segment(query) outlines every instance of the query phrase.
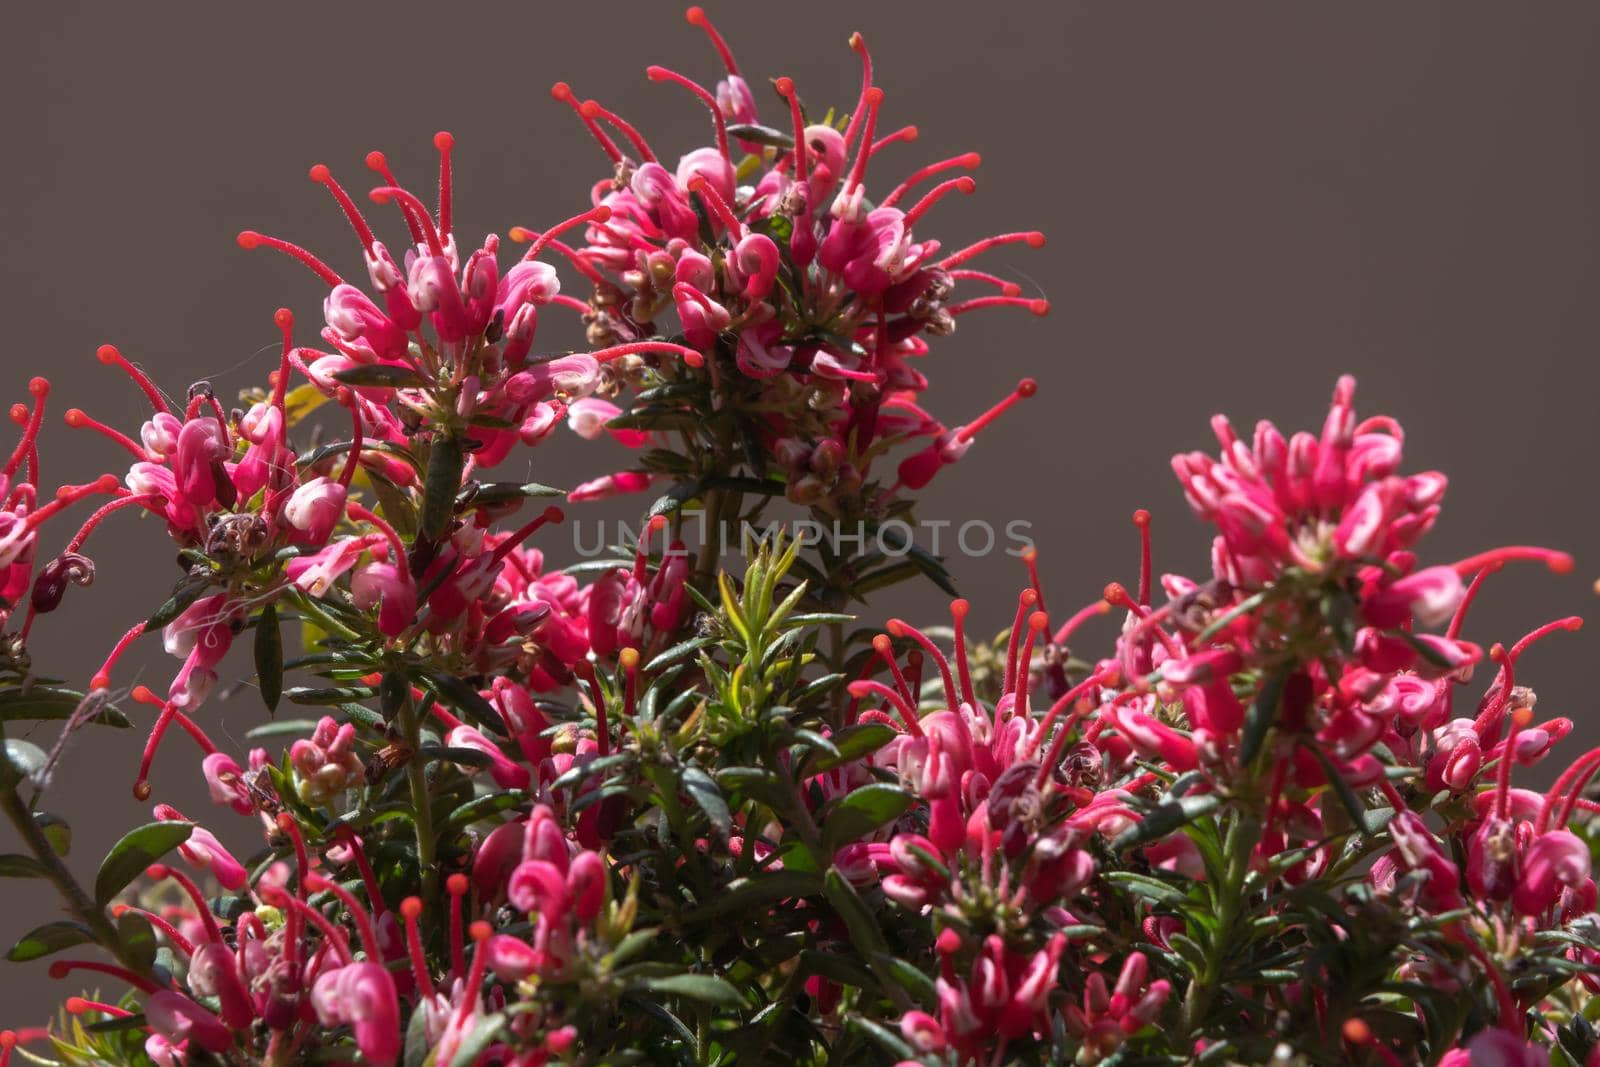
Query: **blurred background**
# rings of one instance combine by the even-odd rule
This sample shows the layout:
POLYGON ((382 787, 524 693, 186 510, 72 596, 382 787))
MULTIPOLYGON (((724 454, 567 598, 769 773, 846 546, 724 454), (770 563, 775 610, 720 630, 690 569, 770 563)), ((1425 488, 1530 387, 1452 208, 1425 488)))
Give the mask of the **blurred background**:
MULTIPOLYGON (((765 79, 789 74, 812 109, 853 107, 860 80, 848 33, 866 34, 885 90, 884 129, 915 122, 922 137, 875 162, 886 174, 973 149, 983 155, 976 196, 946 199, 918 230, 956 248, 995 231, 1043 229, 1048 247, 1003 249, 980 264, 1051 300, 1049 318, 1000 310, 971 314, 928 364, 930 410, 958 424, 1033 375, 1041 393, 998 424, 924 495, 921 519, 1029 521, 1055 610, 1088 602, 1110 580, 1136 577, 1135 507, 1153 512, 1157 570, 1204 571, 1208 537, 1188 513, 1167 465, 1173 451, 1213 447, 1206 420, 1225 411, 1244 429, 1269 416, 1286 430, 1318 428, 1337 374, 1356 374, 1360 412, 1394 414, 1407 428, 1407 469, 1445 469, 1452 483, 1440 528, 1422 546, 1430 563, 1504 543, 1540 543, 1573 551, 1580 566, 1566 577, 1521 564, 1488 583, 1466 636, 1508 643, 1545 619, 1589 610, 1600 565, 1595 460, 1600 458, 1596 131, 1600 118, 1600 7, 1589 3, 1072 3, 1014 0, 985 4, 815 1, 803 5, 709 4, 772 124, 784 125, 765 79)), ((125 470, 125 454, 59 417, 72 405, 132 433, 148 411, 140 394, 93 358, 97 345, 113 341, 173 395, 206 378, 226 402, 277 366, 274 308, 293 307, 307 339, 320 316, 321 283, 280 255, 238 250, 233 235, 247 227, 302 243, 351 276, 360 272, 359 247, 326 193, 305 178, 315 161, 364 190, 366 151, 382 147, 405 182, 431 187, 436 129, 456 134, 457 231, 464 241, 518 224, 537 229, 582 209, 608 163, 549 87, 562 78, 636 123, 666 160, 711 140, 707 114, 680 89, 648 82, 642 69, 655 61, 710 83, 721 73, 715 55, 675 4, 320 4, 261 5, 26 3, 6 7, 0 73, 9 161, 0 171, 0 308, 5 324, 0 400, 21 400, 34 373, 54 382, 41 453, 49 485, 125 470)), ((37 670, 82 684, 118 636, 164 600, 179 572, 159 524, 122 514, 89 542, 100 576, 37 626, 31 648, 37 670)), ((127 703, 134 731, 85 730, 43 805, 74 824, 73 867, 87 877, 116 836, 150 816, 130 792, 151 709, 127 703)), ((1568 756, 1600 741, 1594 628, 1539 645, 1517 674, 1541 693, 1540 710, 1579 722, 1568 756)), ((208 804, 191 743, 174 730, 154 770, 155 796, 248 843, 250 824, 208 804)), ((1014 557, 951 558, 984 631, 1007 626, 1025 572, 1014 557)), ((67 994, 35 966, 0 965, 0 1026, 39 1025, 67 994)), ((562 436, 539 450, 528 476, 567 487, 614 468, 621 456, 562 436)), ((6 881, 0 942, 52 917, 54 897, 36 882, 6 881)), ((236 746, 262 713, 249 689, 201 713, 217 742, 236 746)), ((874 602, 874 615, 942 621, 946 597, 926 585, 874 602)), ((150 638, 117 676, 163 687, 175 666, 150 638)), ((542 351, 576 346, 580 331, 551 313, 540 326, 542 351)), ((249 677, 248 649, 236 649, 223 684, 249 677)), ((570 534, 539 541, 556 560, 571 558, 570 534)), ((371 210, 393 240, 399 218, 371 210)), ((0 853, 19 846, 4 826, 0 853)))

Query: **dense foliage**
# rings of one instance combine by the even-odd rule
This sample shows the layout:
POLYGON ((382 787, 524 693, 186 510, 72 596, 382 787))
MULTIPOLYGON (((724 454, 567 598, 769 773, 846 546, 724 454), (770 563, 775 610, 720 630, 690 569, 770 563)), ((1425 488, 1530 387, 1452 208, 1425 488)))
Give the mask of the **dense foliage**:
POLYGON ((127 471, 42 497, 37 439, 50 385, 34 378, 18 444, 1 472, 0 804, 29 852, 0 857, 0 876, 50 880, 69 915, 23 934, 9 952, 83 988, 51 1026, 0 1032, 0 1064, 627 1064, 1600 1064, 1600 932, 1588 826, 1600 748, 1579 756, 1545 793, 1517 784, 1573 727, 1540 719, 1517 662, 1531 643, 1580 624, 1566 618, 1487 651, 1460 638, 1470 601, 1490 574, 1523 559, 1570 571, 1567 555, 1520 545, 1441 565, 1419 563, 1447 483, 1439 472, 1403 473, 1400 425, 1355 414, 1353 381, 1340 379, 1321 432, 1284 435, 1264 421, 1247 440, 1214 418, 1220 454, 1181 453, 1173 466, 1193 512, 1216 530, 1208 575, 1154 574, 1148 515, 1138 513, 1140 572, 1073 614, 1049 610, 1036 567, 1014 604, 953 602, 947 628, 876 619, 869 597, 904 579, 954 586, 941 561, 906 540, 916 494, 996 417, 1036 390, 1027 378, 988 412, 951 426, 922 410, 923 362, 970 310, 1047 306, 967 262, 997 244, 1043 245, 1037 232, 1006 233, 952 253, 920 230, 942 196, 974 191, 963 174, 900 207, 919 183, 977 165, 975 154, 934 163, 869 194, 868 163, 917 139, 914 126, 882 134, 869 54, 853 109, 811 114, 788 78, 770 83, 782 122, 761 124, 755 93, 704 12, 690 9, 727 68, 713 92, 665 67, 648 71, 706 104, 716 138, 667 169, 631 124, 563 83, 554 88, 611 160, 585 210, 542 232, 511 230, 527 254, 502 270, 495 236, 467 254, 452 227, 453 138, 439 133, 439 197, 432 207, 398 183, 380 152, 366 158, 407 232, 396 258, 327 166, 312 167, 360 239, 365 289, 295 244, 247 231, 238 243, 286 252, 328 283, 320 348, 301 346, 285 308, 279 370, 231 412, 202 382, 176 404, 114 347, 99 354, 143 391, 154 410, 134 436, 68 411, 132 457, 127 471), (172 597, 128 631, 81 691, 35 673, 26 641, 39 616, 89 602, 91 533, 122 511, 156 516, 180 551, 172 597), (42 805, 75 730, 146 728, 132 790, 154 820, 127 832, 84 886, 64 864, 71 831, 42 805), (567 502, 646 492, 638 532, 603 558, 561 568, 536 545, 567 502), (568 432, 616 438, 637 462, 569 492, 493 475, 568 432), (252 672, 265 710, 246 753, 219 749, 204 729, 206 701, 232 663, 252 672), (190 738, 216 810, 196 818, 160 801, 152 760, 173 727, 190 738), (178 665, 165 693, 113 687, 123 654, 157 634, 178 665), (540 314, 582 315, 588 351, 536 354, 540 314), (60 549, 45 549, 48 520, 91 498, 107 498, 60 549), (859 531, 851 540, 785 535, 782 517, 859 531), (26 722, 61 724, 49 749, 15 736, 26 722), (584 279, 583 298, 567 295, 546 256, 584 279), (992 642, 969 633, 969 615, 1009 626, 992 642))

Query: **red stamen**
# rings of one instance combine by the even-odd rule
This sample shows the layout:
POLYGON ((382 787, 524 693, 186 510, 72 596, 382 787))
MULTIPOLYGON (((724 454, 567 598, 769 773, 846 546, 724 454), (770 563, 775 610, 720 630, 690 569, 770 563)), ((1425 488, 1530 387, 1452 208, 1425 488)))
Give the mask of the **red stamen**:
POLYGON ((958 429, 956 439, 962 442, 968 441, 1006 411, 1022 400, 1034 396, 1037 391, 1037 383, 1033 378, 1023 378, 1012 393, 976 418, 958 429))
POLYGON ((279 890, 269 890, 262 894, 269 904, 294 913, 318 928, 343 965, 354 963, 354 956, 345 933, 320 911, 296 897, 279 890))
POLYGON ((957 190, 968 196, 976 190, 976 181, 970 177, 963 176, 939 183, 904 214, 903 223, 907 226, 914 224, 929 210, 949 193, 957 190))
POLYGON ((612 209, 606 205, 601 205, 567 219, 540 233, 534 232, 522 227, 513 227, 509 233, 510 239, 514 242, 521 243, 529 240, 532 244, 522 258, 525 260, 532 260, 559 235, 578 226, 593 223, 604 223, 612 217, 612 209))
POLYGON ((444 256, 444 247, 440 234, 421 201, 413 194, 398 186, 387 185, 375 188, 369 192, 370 198, 376 203, 384 204, 391 200, 410 208, 410 213, 415 215, 430 253, 435 256, 444 256))
MULTIPOLYGON (((852 191, 863 184, 866 167, 871 155, 872 138, 876 125, 878 111, 884 96, 882 89, 874 87, 865 90, 862 98, 866 111, 863 142, 863 147, 857 154, 848 179, 844 186, 846 192, 852 191)), ((848 147, 852 138, 852 133, 847 131, 845 142, 848 147)), ((851 131, 857 118, 853 116, 851 131)))
POLYGON ((1023 590, 1019 595, 1017 611, 1009 635, 1002 693, 1011 693, 1015 687, 1018 654, 1024 625, 1038 602, 1038 594, 1032 588, 1023 590))
POLYGON ((623 153, 592 117, 587 115, 568 84, 564 82, 558 82, 551 88, 551 96, 558 101, 568 104, 583 123, 614 165, 622 163, 624 158, 623 153))
POLYGON ((464 1025, 466 1020, 478 1009, 482 985, 485 977, 487 958, 485 944, 492 935, 492 927, 487 921, 478 921, 471 924, 469 932, 475 943, 471 969, 463 989, 456 1015, 458 1025, 464 1025))
MULTIPOLYGON (((863 69, 862 84, 857 106, 851 117, 844 136, 846 151, 853 142, 863 115, 868 105, 868 96, 873 86, 873 65, 869 50, 863 36, 859 32, 851 34, 848 44, 861 58, 863 69)), ((872 145, 870 127, 864 140, 867 145, 872 145)))
POLYGON ((27 529, 34 529, 54 515, 75 503, 92 495, 112 495, 117 493, 120 488, 115 475, 105 474, 92 483, 75 486, 63 486, 58 489, 56 499, 44 505, 26 516, 24 524, 27 529))
POLYGON ((458 977, 465 973, 465 964, 462 936, 464 899, 469 887, 467 877, 463 874, 457 873, 450 876, 447 880, 446 886, 449 897, 449 935, 452 966, 452 973, 458 977))
POLYGON ((169 921, 153 912, 137 907, 127 905, 113 906, 113 916, 120 918, 122 913, 131 911, 140 915, 159 931, 185 956, 191 956, 195 946, 174 926, 169 921))
POLYGON ((91 677, 90 686, 91 690, 103 690, 110 687, 110 673, 117 661, 136 638, 143 633, 144 623, 140 622, 131 627, 118 641, 98 671, 91 677))
POLYGON ((564 521, 564 513, 560 507, 549 506, 538 516, 523 526, 495 547, 488 566, 491 571, 516 547, 544 525, 551 523, 560 523, 564 521))
POLYGON ((964 626, 970 607, 969 602, 964 599, 956 599, 951 605, 954 635, 954 651, 963 701, 968 707, 976 711, 977 703, 973 686, 966 649, 964 626))
MULTIPOLYGON (((402 560, 406 557, 406 548, 398 533, 383 519, 358 503, 347 503, 347 512, 353 519, 370 523, 378 528, 394 550, 396 563, 402 560)), ((404 574, 404 568, 400 569, 404 574)))
POLYGON ((369 898, 374 916, 381 917, 387 910, 379 883, 357 835, 348 825, 341 825, 339 837, 352 854, 369 898))
POLYGON ((697 175, 688 182, 688 191, 698 194, 712 213, 721 221, 734 241, 742 240, 743 228, 729 206, 702 176, 697 175))
MULTIPOLYGON (((388 166, 386 156, 380 151, 368 152, 365 160, 367 167, 382 177, 387 186, 398 187, 399 183, 388 166)), ((416 218, 410 205, 402 202, 401 209, 414 245, 424 244, 425 237, 420 221, 416 218)), ((424 208, 420 213, 425 220, 427 214, 424 208)))
POLYGON ((53 980, 62 980, 75 971, 87 971, 116 978, 148 994, 159 992, 162 988, 153 981, 117 965, 91 960, 56 960, 49 966, 48 973, 53 980))
POLYGON ((959 706, 960 698, 948 660, 936 644, 921 631, 897 618, 889 620, 886 627, 890 635, 898 638, 908 637, 918 644, 934 662, 940 674, 948 708, 954 710, 959 706))
POLYGON ((603 756, 609 754, 609 731, 604 694, 592 665, 585 662, 581 662, 573 668, 580 678, 587 684, 596 718, 596 738, 598 755, 603 756))
MULTIPOLYGON (((1098 686, 1115 683, 1118 672, 1114 667, 1105 673, 1096 672, 1058 698, 1044 716, 1027 750, 1030 754, 1036 750, 1041 739, 1049 735, 1052 727, 1064 711, 1090 690, 1098 686)), ((1090 709, 1085 708, 1074 710, 1071 718, 1061 724, 1050 749, 1040 767, 1038 782, 1041 786, 1048 778, 1050 772, 1059 762, 1074 720, 1090 709)))
POLYGON ((1058 645, 1065 644, 1068 637, 1085 623, 1096 617, 1108 614, 1112 605, 1102 597, 1078 611, 1055 633, 1051 641, 1058 645))
POLYGON ((89 428, 109 439, 133 455, 137 461, 146 462, 152 459, 143 447, 121 432, 93 418, 78 408, 71 408, 64 415, 64 420, 68 426, 75 428, 89 428))
POLYGON ((1573 569, 1573 559, 1570 554, 1537 546, 1505 546, 1469 557, 1453 565, 1458 574, 1465 575, 1496 563, 1502 563, 1514 560, 1531 560, 1544 562, 1551 571, 1558 574, 1567 574, 1573 569))
POLYGON ((790 108, 793 130, 796 177, 799 182, 804 183, 808 181, 809 173, 808 151, 805 141, 805 125, 799 99, 792 80, 787 77, 780 77, 775 80, 774 85, 778 93, 786 99, 790 108))
POLYGON ((887 666, 895 683, 897 690, 908 706, 915 707, 916 704, 912 694, 912 690, 895 657, 891 640, 887 635, 879 634, 872 639, 873 648, 887 666))
POLYGON ((362 213, 343 187, 332 176, 328 166, 319 163, 310 167, 309 176, 313 181, 323 185, 328 189, 354 229, 366 252, 372 253, 375 240, 374 234, 362 213))
POLYGON ((279 308, 274 314, 274 321, 282 333, 282 348, 279 367, 273 385, 274 389, 272 403, 286 418, 285 401, 290 373, 290 360, 293 349, 292 334, 294 319, 292 311, 287 308, 279 308))
POLYGON ((440 154, 439 185, 437 209, 438 227, 441 233, 449 235, 452 231, 452 176, 451 153, 454 143, 453 135, 446 131, 439 131, 434 135, 433 143, 440 154))
POLYGON ((126 507, 139 505, 152 507, 163 502, 166 498, 160 493, 123 496, 101 507, 91 514, 63 551, 70 553, 77 552, 87 538, 104 518, 116 511, 126 507))
POLYGON ((1036 548, 1031 545, 1022 551, 1020 556, 1029 574, 1030 586, 1036 594, 1038 606, 1041 611, 1048 611, 1043 590, 1038 567, 1038 553, 1036 548))
POLYGON ((211 912, 205 896, 196 883, 181 871, 164 864, 158 863, 149 866, 146 870, 146 875, 154 881, 159 881, 169 878, 176 882, 192 902, 206 933, 207 940, 212 943, 222 943, 223 939, 221 931, 211 912))
POLYGON ((1018 659, 1016 685, 1016 698, 1012 706, 1012 714, 1016 716, 1026 716, 1028 712, 1032 675, 1030 668, 1034 646, 1039 633, 1046 630, 1048 626, 1048 617, 1043 611, 1036 611, 1029 618, 1028 631, 1018 659))
POLYGON ((898 142, 913 143, 919 138, 919 129, 914 125, 908 125, 878 139, 871 147, 870 151, 874 155, 887 146, 898 142))
POLYGON ((591 119, 596 118, 603 119, 621 132, 639 154, 643 162, 656 162, 657 158, 641 133, 632 125, 618 115, 599 104, 597 100, 589 99, 580 104, 580 115, 591 119))
POLYGON ((865 697, 869 695, 877 695, 882 697, 895 707, 905 725, 909 734, 919 737, 924 736, 918 717, 901 694, 891 687, 872 679, 863 679, 850 683, 848 690, 852 696, 865 697))
POLYGON ((405 898, 401 903, 399 909, 405 924, 405 934, 410 962, 418 993, 419 1002, 429 1000, 433 994, 431 977, 428 971, 418 928, 418 919, 422 910, 422 901, 417 897, 413 896, 405 898))
POLYGON ((704 356, 695 349, 666 341, 636 341, 601 349, 589 354, 598 361, 604 362, 627 355, 648 352, 664 352, 678 354, 690 367, 701 367, 704 363, 704 356))
POLYGON ((1481 569, 1474 577, 1465 592, 1453 615, 1445 635, 1449 638, 1454 639, 1459 636, 1468 610, 1488 576, 1500 570, 1503 564, 1492 564, 1481 569))
MULTIPOLYGON (((89 1000, 79 996, 67 998, 64 1005, 66 1011, 73 1015, 81 1015, 91 1011, 119 1018, 131 1017, 133 1013, 121 1007, 107 1003, 89 1000)), ((148 912, 142 913, 149 917, 148 912)))
POLYGON ((1048 300, 1037 298, 1026 298, 1004 295, 992 295, 970 299, 966 301, 946 306, 945 310, 952 316, 958 316, 976 310, 992 307, 1022 307, 1041 317, 1048 314, 1050 306, 1048 300))
POLYGON ((646 576, 649 557, 649 542, 655 534, 665 529, 668 523, 666 515, 656 515, 649 520, 640 534, 636 550, 633 574, 634 580, 643 585, 646 576))
POLYGON ((1151 520, 1150 513, 1144 509, 1137 509, 1133 515, 1133 521, 1140 531, 1141 555, 1138 602, 1147 607, 1151 604, 1152 581, 1152 559, 1150 526, 1151 520))
POLYGON ((715 128, 718 151, 731 167, 731 161, 725 119, 714 95, 692 80, 667 68, 651 65, 646 72, 648 77, 654 81, 670 81, 683 87, 693 94, 710 110, 715 128))
POLYGON ((354 923, 368 959, 374 962, 381 962, 383 957, 370 914, 354 895, 338 883, 316 874, 309 874, 305 880, 306 888, 312 892, 328 891, 344 905, 354 923))
POLYGON ((1021 291, 1021 286, 986 272, 969 269, 955 269, 947 272, 952 279, 977 281, 992 285, 1002 290, 1003 294, 1009 296, 1018 296, 1021 291))
POLYGON ((739 76, 739 71, 729 46, 701 7, 692 5, 685 12, 686 21, 691 25, 697 26, 704 31, 719 55, 729 75, 739 76))
POLYGON ((240 248, 250 250, 263 246, 279 251, 293 258, 315 273, 329 286, 336 286, 344 282, 339 274, 313 254, 299 246, 278 238, 247 230, 238 233, 236 240, 240 248))
POLYGON ((880 206, 892 207, 918 183, 937 174, 956 168, 975 169, 981 164, 981 156, 974 151, 960 156, 953 157, 927 165, 915 171, 894 188, 884 199, 880 206))
POLYGON ((29 384, 29 391, 36 398, 36 402, 30 412, 21 437, 12 454, 0 474, 7 478, 11 477, 33 449, 42 424, 46 398, 50 389, 48 381, 41 377, 34 377, 29 384))
POLYGON ((164 398, 148 376, 132 364, 113 345, 101 345, 97 351, 97 359, 103 364, 116 366, 125 372, 145 394, 157 412, 169 412, 169 407, 164 398))
POLYGON ((948 269, 955 267, 993 248, 1012 243, 1025 243, 1034 248, 1043 247, 1046 240, 1044 234, 1038 231, 1025 231, 997 235, 986 238, 954 253, 938 263, 941 268, 948 269))

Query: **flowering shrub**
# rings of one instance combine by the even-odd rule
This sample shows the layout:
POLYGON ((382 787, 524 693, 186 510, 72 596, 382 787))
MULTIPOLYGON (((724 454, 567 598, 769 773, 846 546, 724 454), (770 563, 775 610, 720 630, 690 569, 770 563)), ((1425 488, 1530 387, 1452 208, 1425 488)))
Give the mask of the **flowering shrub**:
POLYGON ((1487 651, 1460 638, 1470 601, 1490 575, 1518 560, 1570 571, 1566 554, 1520 546, 1424 567, 1421 543, 1439 515, 1444 475, 1402 472, 1403 432, 1392 418, 1356 418, 1353 381, 1340 380, 1320 435, 1213 423, 1220 452, 1179 454, 1172 464, 1194 514, 1216 530, 1208 576, 1154 575, 1148 514, 1138 575, 1070 616, 1051 613, 1031 554, 1030 580, 994 643, 968 636, 969 602, 954 600, 949 629, 858 624, 842 607, 914 573, 950 584, 933 556, 853 555, 779 536, 748 543, 742 572, 719 570, 724 525, 758 515, 774 498, 879 530, 1033 383, 962 426, 923 413, 916 364, 967 310, 1037 301, 963 264, 987 246, 1042 237, 1008 233, 951 254, 915 225, 969 177, 948 178, 902 209, 917 182, 977 163, 968 155, 921 168, 875 200, 866 193, 868 162, 916 130, 880 135, 870 59, 852 111, 809 117, 789 79, 772 83, 789 124, 761 125, 754 91, 702 11, 690 9, 727 68, 715 91, 651 67, 708 106, 716 139, 668 170, 624 118, 556 86, 614 164, 586 210, 540 232, 512 230, 528 251, 502 272, 495 236, 464 257, 452 225, 453 139, 440 133, 439 197, 431 206, 402 186, 375 152, 373 201, 399 212, 404 252, 396 257, 327 166, 310 170, 357 232, 366 288, 287 240, 246 232, 239 244, 283 251, 328 283, 320 348, 300 345, 286 309, 277 373, 231 412, 201 383, 176 405, 113 347, 100 352, 152 405, 135 435, 68 411, 131 457, 127 470, 42 497, 37 439, 50 386, 34 378, 0 482, 0 721, 61 723, 49 750, 12 735, 0 760, 0 804, 29 852, 0 858, 0 875, 48 879, 69 916, 24 933, 9 952, 83 988, 50 1027, 0 1032, 0 1063, 500 1065, 585 1064, 1600 1064, 1600 934, 1586 793, 1600 749, 1581 755, 1542 793, 1525 784, 1573 724, 1538 716, 1517 662, 1532 643, 1580 624, 1565 618, 1487 651), (153 757, 174 727, 191 739, 215 810, 196 819, 159 800, 82 885, 62 861, 70 837, 41 804, 73 731, 138 722, 146 734, 131 793, 154 802, 153 757), (95 576, 85 542, 119 511, 154 513, 178 547, 181 574, 170 598, 125 634, 80 692, 36 674, 26 647, 32 626, 95 576), (561 491, 490 474, 562 430, 609 435, 638 450, 638 465, 565 494, 572 502, 661 484, 638 537, 613 560, 561 570, 536 546, 561 491), (249 644, 262 703, 316 709, 262 722, 245 753, 220 749, 205 732, 206 708, 234 643, 249 644), (121 657, 156 631, 174 663, 165 691, 113 688, 121 657), (540 313, 582 314, 590 351, 538 355, 540 313), (87 500, 103 500, 66 542, 41 542, 46 522, 87 500), (593 287, 585 301, 564 294, 547 253, 593 287), (1084 656, 1078 632, 1113 614, 1123 622, 1084 656), (312 421, 329 415, 349 436, 312 448, 312 421), (689 547, 693 510, 710 516, 705 544, 689 547), (1000 291, 956 302, 962 281, 1000 291))

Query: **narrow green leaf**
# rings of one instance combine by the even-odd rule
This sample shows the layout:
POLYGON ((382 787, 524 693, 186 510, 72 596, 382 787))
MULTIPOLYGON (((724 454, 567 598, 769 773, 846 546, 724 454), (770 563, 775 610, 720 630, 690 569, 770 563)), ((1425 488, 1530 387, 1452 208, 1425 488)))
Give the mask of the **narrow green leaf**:
POLYGON ((49 871, 42 863, 30 856, 21 854, 0 854, 0 877, 13 878, 48 878, 49 871))
POLYGON ((1241 736, 1238 757, 1239 765, 1248 767, 1253 764, 1261 748, 1269 730, 1276 720, 1284 688, 1292 667, 1285 666, 1267 676, 1263 681, 1256 699, 1247 713, 1241 736))
POLYGON ((853 842, 898 818, 912 807, 916 798, 901 787, 885 783, 872 783, 858 788, 842 798, 826 811, 824 823, 824 849, 829 854, 846 844, 853 842))
POLYGON ((1144 816, 1140 822, 1120 833, 1111 843, 1113 850, 1124 850, 1147 844, 1166 837, 1193 822, 1216 811, 1224 802, 1218 794, 1187 795, 1158 805, 1144 816))
POLYGON ((649 979, 642 984, 653 993, 684 997, 728 1008, 741 1008, 746 1006, 745 999, 734 986, 722 978, 711 975, 688 973, 649 979))
POLYGON ((48 923, 35 929, 18 940, 8 952, 7 959, 13 962, 26 962, 44 957, 67 948, 93 942, 93 937, 88 928, 79 923, 64 920, 48 923))
POLYGON ((464 458, 460 442, 449 434, 438 434, 432 440, 424 483, 424 498, 418 527, 419 536, 430 541, 438 541, 448 528, 452 518, 457 493, 460 489, 464 458))
POLYGON ((360 387, 401 388, 419 388, 427 384, 425 378, 409 367, 390 364, 360 364, 334 373, 331 377, 343 384, 360 387))
POLYGON ((149 823, 126 834, 115 844, 102 862, 95 881, 95 901, 103 907, 147 868, 190 837, 194 826, 188 822, 163 821, 149 823))
POLYGON ((821 755, 812 761, 810 770, 815 773, 822 773, 855 761, 881 748, 897 735, 897 731, 885 723, 862 723, 846 727, 835 734, 832 739, 835 753, 821 755))
POLYGON ((60 816, 50 812, 35 811, 34 820, 57 856, 67 856, 70 852, 72 837, 71 826, 60 816))
POLYGON ((276 607, 269 603, 261 612, 256 622, 254 653, 255 665, 261 697, 269 712, 274 713, 282 694, 284 665, 283 647, 276 607))
POLYGON ((498 1036, 506 1021, 504 1014, 496 1013, 479 1018, 471 1031, 463 1037, 448 1067, 471 1067, 479 1061, 483 1054, 498 1036))
MULTIPOLYGON (((0 690, 0 721, 62 721, 71 717, 85 699, 85 695, 73 690, 46 685, 35 684, 25 688, 19 687, 0 690)), ((130 724, 124 715, 111 704, 107 704, 88 722, 126 729, 130 724)))
POLYGON ((680 780, 684 789, 707 817, 719 840, 727 840, 732 830, 732 817, 727 803, 715 781, 703 770, 696 766, 684 767, 680 780))

